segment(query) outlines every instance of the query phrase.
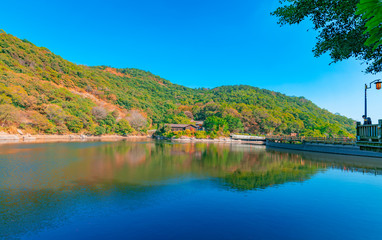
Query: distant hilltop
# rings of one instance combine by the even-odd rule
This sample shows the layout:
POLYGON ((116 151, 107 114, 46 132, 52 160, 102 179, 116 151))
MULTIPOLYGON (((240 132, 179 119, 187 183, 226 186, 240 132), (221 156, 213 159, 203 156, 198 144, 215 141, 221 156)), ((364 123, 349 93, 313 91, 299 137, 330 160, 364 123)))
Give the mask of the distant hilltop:
POLYGON ((14 133, 19 129, 29 134, 57 134, 76 133, 100 135, 105 134, 139 134, 164 123, 187 124, 194 120, 204 120, 213 116, 216 121, 225 120, 230 132, 237 132, 261 135, 270 134, 297 134, 309 136, 353 136, 355 124, 353 120, 320 108, 304 97, 290 97, 280 93, 249 86, 224 86, 211 89, 202 88, 194 89, 172 83, 147 71, 130 68, 120 69, 104 66, 91 67, 72 63, 53 53, 46 48, 37 46, 26 40, 21 40, 0 30, 0 131, 14 133))

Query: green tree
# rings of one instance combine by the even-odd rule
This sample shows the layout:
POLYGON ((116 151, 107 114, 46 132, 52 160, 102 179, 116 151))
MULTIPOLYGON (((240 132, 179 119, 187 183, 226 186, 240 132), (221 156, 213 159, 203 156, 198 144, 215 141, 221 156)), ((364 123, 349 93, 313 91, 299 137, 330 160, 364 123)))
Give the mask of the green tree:
POLYGON ((207 118, 204 122, 204 126, 207 131, 220 131, 218 130, 227 131, 228 129, 228 124, 225 119, 215 116, 209 116, 211 117, 207 117, 207 118))
POLYGON ((71 132, 78 133, 83 127, 83 122, 78 118, 73 116, 69 116, 66 121, 66 125, 71 132))
POLYGON ((121 119, 117 124, 115 132, 121 135, 128 135, 130 133, 134 132, 134 129, 130 126, 129 122, 125 119, 121 119))
POLYGON ((103 120, 99 120, 100 125, 102 125, 105 129, 106 133, 110 133, 114 131, 116 123, 116 119, 114 117, 110 112, 103 120))
POLYGON ((365 25, 367 29, 365 30, 364 34, 371 36, 366 40, 365 45, 370 46, 374 46, 372 50, 376 50, 382 43, 382 6, 382 2, 379 0, 361 0, 357 7, 358 7, 356 14, 361 15, 364 20, 367 20, 365 25))
POLYGON ((227 123, 228 127, 228 131, 233 132, 242 132, 244 129, 243 123, 241 122, 240 118, 227 115, 224 119, 227 123))
POLYGON ((106 131, 104 127, 100 126, 96 126, 94 131, 94 135, 96 136, 100 136, 106 133, 106 131))
POLYGON ((272 14, 278 17, 280 25, 291 24, 298 24, 308 17, 312 21, 314 30, 318 31, 317 42, 313 50, 316 57, 329 53, 333 61, 336 62, 353 57, 367 63, 366 73, 377 73, 382 71, 382 51, 381 46, 374 48, 374 44, 365 45, 371 35, 363 33, 367 30, 366 23, 367 21, 359 15, 356 15, 358 0, 297 0, 293 1, 287 0, 281 0, 284 5, 276 9, 272 14))
POLYGON ((165 117, 164 122, 168 123, 177 124, 189 124, 191 123, 191 119, 190 118, 186 116, 184 112, 180 112, 179 114, 169 114, 165 117))

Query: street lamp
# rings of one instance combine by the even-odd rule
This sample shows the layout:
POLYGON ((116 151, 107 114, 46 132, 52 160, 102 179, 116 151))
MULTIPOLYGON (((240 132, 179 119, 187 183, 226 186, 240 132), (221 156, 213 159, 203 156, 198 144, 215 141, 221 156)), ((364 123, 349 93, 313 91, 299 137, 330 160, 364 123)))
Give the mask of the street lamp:
POLYGON ((378 80, 375 80, 369 83, 369 87, 366 83, 365 86, 365 113, 363 117, 364 119, 364 124, 371 124, 371 119, 367 117, 367 90, 372 88, 371 86, 373 83, 376 84, 376 89, 379 90, 382 88, 382 84, 381 79, 376 79, 378 80))

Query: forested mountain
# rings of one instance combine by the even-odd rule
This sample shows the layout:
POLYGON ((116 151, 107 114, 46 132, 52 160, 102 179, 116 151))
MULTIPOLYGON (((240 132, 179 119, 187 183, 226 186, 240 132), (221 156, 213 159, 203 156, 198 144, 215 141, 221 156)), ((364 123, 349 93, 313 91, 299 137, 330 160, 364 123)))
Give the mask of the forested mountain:
POLYGON ((259 134, 283 134, 298 133, 309 136, 348 136, 354 132, 354 121, 345 117, 333 114, 326 110, 322 109, 303 97, 291 97, 275 92, 248 86, 225 86, 212 89, 194 89, 174 84, 149 72, 131 68, 119 69, 103 66, 92 67, 73 64, 43 47, 38 47, 26 40, 21 40, 9 34, 0 33, 0 122, 2 131, 14 132, 18 129, 31 133, 57 133, 62 134, 71 132, 95 134, 114 133, 124 134, 135 131, 143 132, 150 128, 156 127, 158 123, 188 123, 192 120, 206 120, 207 131, 216 131, 224 125, 225 131, 259 134))

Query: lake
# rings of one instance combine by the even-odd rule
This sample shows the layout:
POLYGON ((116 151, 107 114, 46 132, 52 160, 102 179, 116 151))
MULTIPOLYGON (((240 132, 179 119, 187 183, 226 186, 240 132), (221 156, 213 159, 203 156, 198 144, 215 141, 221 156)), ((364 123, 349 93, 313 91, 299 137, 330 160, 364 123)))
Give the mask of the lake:
POLYGON ((0 239, 193 239, 382 239, 382 159, 363 158, 346 156, 270 150, 263 147, 242 144, 178 143, 147 140, 146 141, 42 143, 38 144, 14 144, 0 145, 0 239))

